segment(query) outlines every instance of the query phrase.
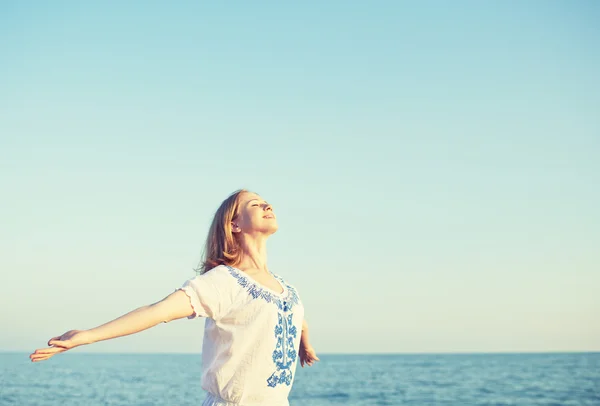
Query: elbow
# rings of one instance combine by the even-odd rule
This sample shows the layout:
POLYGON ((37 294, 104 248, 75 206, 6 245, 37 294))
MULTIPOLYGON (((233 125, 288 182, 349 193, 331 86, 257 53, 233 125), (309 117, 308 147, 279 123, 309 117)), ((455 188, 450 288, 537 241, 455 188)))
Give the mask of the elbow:
POLYGON ((163 323, 167 323, 175 319, 172 316, 165 307, 166 306, 161 306, 161 302, 149 306, 152 311, 154 317, 153 318, 154 324, 157 325, 163 323))

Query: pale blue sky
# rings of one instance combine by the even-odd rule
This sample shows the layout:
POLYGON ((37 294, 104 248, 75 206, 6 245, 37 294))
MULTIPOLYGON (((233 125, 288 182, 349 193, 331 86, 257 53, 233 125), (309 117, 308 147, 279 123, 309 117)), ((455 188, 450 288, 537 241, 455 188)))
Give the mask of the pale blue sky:
MULTIPOLYGON (((167 295, 193 275, 213 212, 229 193, 242 186, 258 192, 275 205, 281 228, 269 244, 269 266, 298 287, 306 308, 315 348, 324 352, 600 351, 600 74, 600 6, 595 1, 401 2, 242 2, 232 3, 196 2, 13 2, 0 3, 0 244, 0 350, 33 350, 67 329, 92 327, 167 295)), ((98 344, 78 351, 200 352, 203 322, 177 321, 134 336, 98 344)))

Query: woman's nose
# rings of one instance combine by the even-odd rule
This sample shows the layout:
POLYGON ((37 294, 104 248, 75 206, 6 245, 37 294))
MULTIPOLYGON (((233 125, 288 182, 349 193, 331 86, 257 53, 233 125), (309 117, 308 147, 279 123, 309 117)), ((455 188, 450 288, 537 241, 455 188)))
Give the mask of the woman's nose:
POLYGON ((265 209, 264 210, 268 211, 272 211, 273 209, 271 205, 267 203, 265 206, 265 209))

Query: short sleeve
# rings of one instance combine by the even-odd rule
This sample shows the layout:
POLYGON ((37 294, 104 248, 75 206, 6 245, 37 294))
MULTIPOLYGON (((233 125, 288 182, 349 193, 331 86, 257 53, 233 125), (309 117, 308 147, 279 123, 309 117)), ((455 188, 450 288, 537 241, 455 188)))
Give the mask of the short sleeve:
POLYGON ((229 273, 226 267, 219 266, 191 279, 187 280, 180 289, 185 292, 195 313, 187 318, 191 319, 199 317, 208 317, 217 320, 226 315, 232 306, 238 289, 234 279, 229 273))

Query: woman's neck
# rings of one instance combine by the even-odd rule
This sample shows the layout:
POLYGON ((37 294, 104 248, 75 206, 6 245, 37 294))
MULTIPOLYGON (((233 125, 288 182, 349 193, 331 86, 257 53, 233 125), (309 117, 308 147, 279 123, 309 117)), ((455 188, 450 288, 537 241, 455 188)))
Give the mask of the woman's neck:
POLYGON ((268 272, 267 263, 267 258, 266 237, 244 235, 241 240, 240 243, 242 250, 242 254, 240 262, 237 267, 242 270, 255 269, 261 271, 268 272))

